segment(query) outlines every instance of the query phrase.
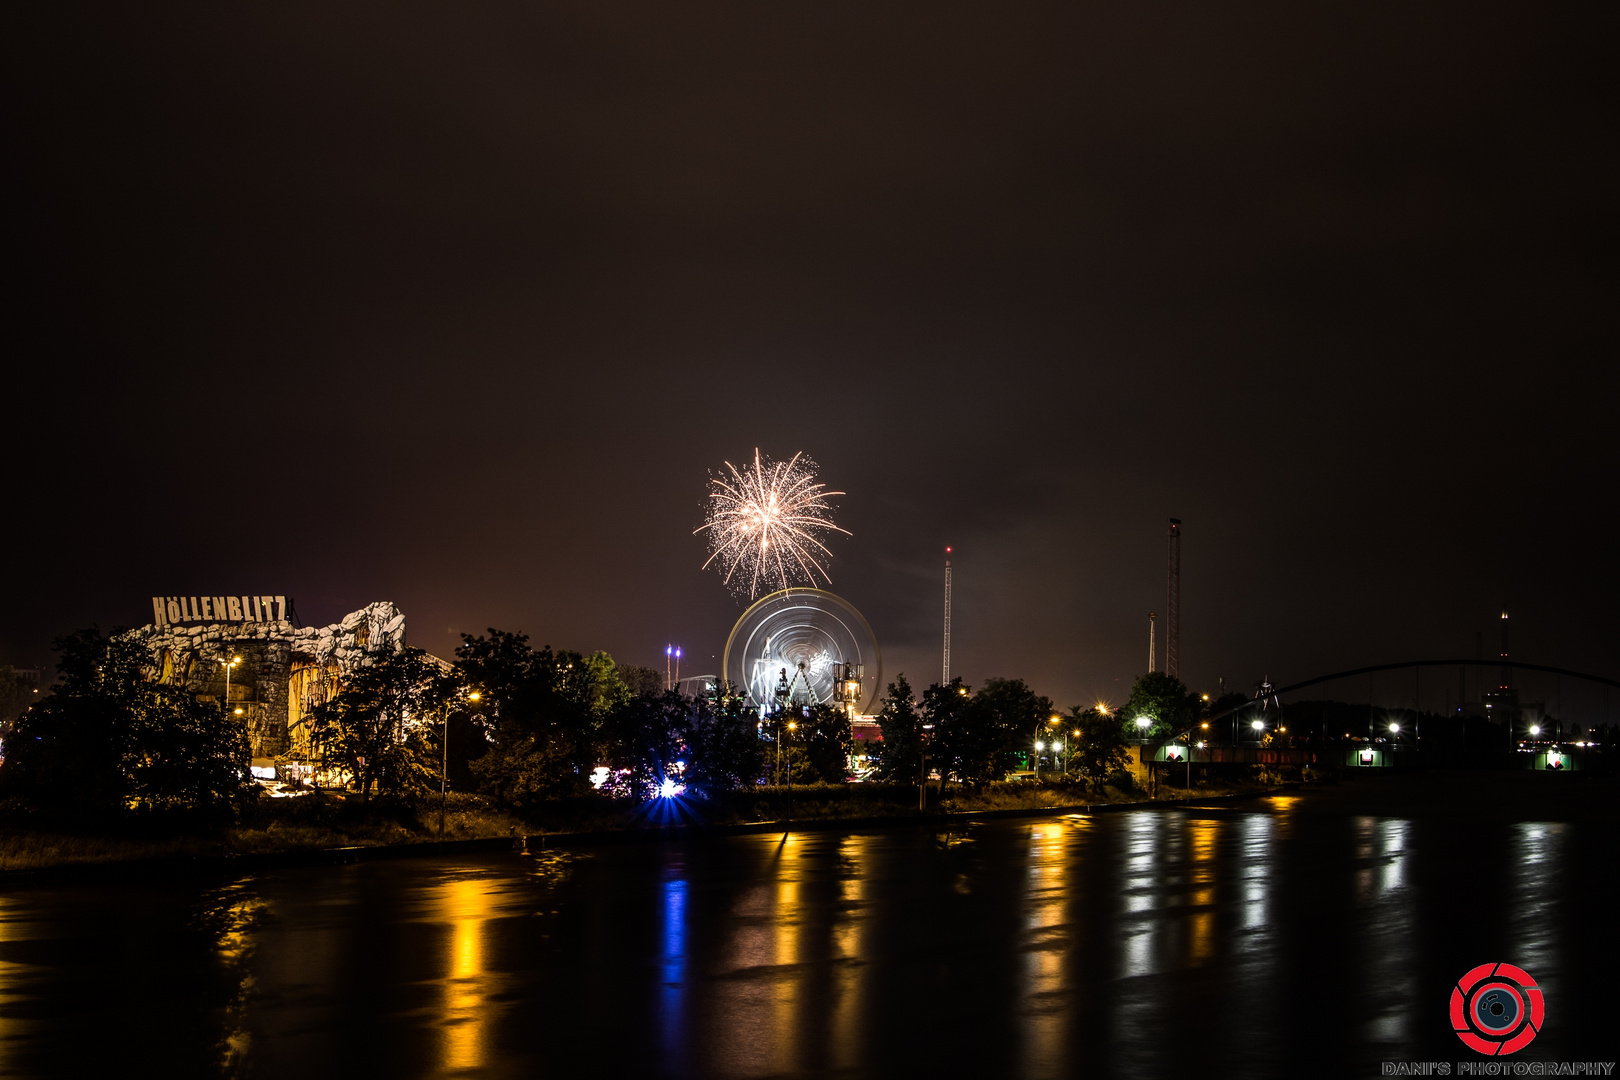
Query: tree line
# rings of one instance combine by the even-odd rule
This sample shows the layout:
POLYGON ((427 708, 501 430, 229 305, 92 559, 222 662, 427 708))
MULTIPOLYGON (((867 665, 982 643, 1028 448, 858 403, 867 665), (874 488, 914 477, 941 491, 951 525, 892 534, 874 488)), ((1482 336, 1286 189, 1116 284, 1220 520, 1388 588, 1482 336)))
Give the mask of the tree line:
MULTIPOLYGON (((438 791, 442 776, 455 790, 479 792, 514 810, 597 790, 616 796, 649 799, 672 782, 701 795, 773 783, 837 782, 846 779, 854 742, 848 717, 828 704, 791 704, 762 713, 725 685, 691 697, 670 689, 653 669, 616 664, 608 654, 535 648, 524 634, 492 629, 482 636, 463 635, 450 665, 416 649, 374 654, 348 674, 336 693, 305 716, 311 747, 327 772, 363 795, 415 801, 438 791)), ((85 816, 156 811, 222 813, 257 793, 250 780, 248 736, 221 703, 198 701, 187 689, 154 682, 150 658, 137 641, 86 629, 57 641, 59 683, 5 728, 0 795, 42 809, 85 816)), ((1003 778, 1026 761, 1037 739, 1062 735, 1064 769, 1096 788, 1119 779, 1133 735, 1159 739, 1191 727, 1203 703, 1167 674, 1151 673, 1139 680, 1122 710, 1077 705, 1061 712, 1019 679, 988 679, 975 690, 958 678, 916 694, 902 673, 878 701, 882 744, 869 748, 878 779, 912 784, 928 773, 972 789, 1003 778), (1151 729, 1131 728, 1136 717, 1151 718, 1151 729)))

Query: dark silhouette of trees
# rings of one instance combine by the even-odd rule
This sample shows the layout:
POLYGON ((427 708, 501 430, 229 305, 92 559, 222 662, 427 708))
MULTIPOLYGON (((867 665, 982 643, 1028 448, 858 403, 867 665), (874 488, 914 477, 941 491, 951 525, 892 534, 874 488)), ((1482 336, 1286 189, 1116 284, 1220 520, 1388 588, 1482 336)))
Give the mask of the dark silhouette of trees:
POLYGON ((589 776, 602 752, 603 717, 626 700, 628 692, 612 674, 612 660, 600 653, 588 659, 578 653, 530 648, 526 635, 491 629, 487 637, 466 635, 456 650, 458 668, 470 691, 477 691, 491 747, 472 767, 484 788, 503 804, 520 807, 546 797, 584 793, 590 789, 589 776))
POLYGON ((970 713, 976 720, 979 729, 970 783, 981 784, 986 780, 1000 780, 1016 766, 1014 755, 1031 748, 1037 738, 1050 738, 1048 720, 1056 714, 1050 698, 1036 694, 1020 679, 989 678, 973 697, 970 713))
POLYGON ((1070 737, 1068 770, 1098 793, 1115 774, 1129 768, 1130 758, 1120 717, 1097 708, 1083 710, 1076 705, 1065 720, 1070 737))
POLYGON ((0 774, 0 791, 35 807, 68 817, 105 819, 140 810, 211 814, 225 813, 252 793, 248 770, 250 751, 246 731, 219 704, 200 702, 185 690, 148 681, 148 656, 140 644, 118 636, 103 637, 98 630, 86 629, 55 641, 59 683, 10 727, 0 774))
POLYGON ((841 783, 847 779, 849 755, 853 752, 854 739, 850 720, 845 712, 829 704, 823 703, 805 707, 792 743, 804 753, 807 773, 812 780, 829 783, 841 783))
POLYGON ((938 763, 943 788, 948 777, 953 775, 964 784, 977 788, 988 782, 1001 780, 1014 765, 1014 755, 1033 745, 1054 710, 1049 699, 1034 694, 1022 680, 988 679, 976 694, 958 677, 945 686, 934 684, 924 693, 922 713, 925 724, 933 724, 933 739, 929 757, 938 763))
POLYGON ((396 653, 381 655, 354 670, 337 694, 311 711, 309 719, 312 743, 329 767, 336 765, 347 773, 364 799, 374 785, 380 794, 413 799, 437 789, 441 765, 443 717, 458 684, 419 649, 405 649, 396 653))
POLYGON ((916 780, 921 776, 925 721, 913 698, 913 689, 902 672, 881 697, 877 718, 882 734, 882 743, 877 774, 882 780, 906 783, 916 780))
POLYGON ((674 689, 618 699, 603 719, 601 730, 604 746, 603 758, 611 770, 609 793, 648 798, 657 793, 666 779, 676 779, 684 774, 688 756, 693 703, 674 689))
POLYGON ((748 788, 758 784, 766 773, 770 747, 761 736, 757 714, 745 706, 745 699, 724 685, 698 697, 693 701, 688 732, 691 754, 687 770, 688 783, 702 793, 711 795, 738 788, 748 788))
POLYGON ((1153 741, 1186 731, 1195 723, 1200 709, 1200 701, 1180 680, 1163 672, 1149 672, 1138 678, 1121 713, 1126 739, 1148 738, 1153 741), (1137 720, 1144 716, 1152 722, 1145 731, 1137 725, 1137 720))
POLYGON ((0 738, 3 738, 4 726, 17 719, 25 711, 40 700, 37 688, 18 675, 10 665, 0 665, 0 738))

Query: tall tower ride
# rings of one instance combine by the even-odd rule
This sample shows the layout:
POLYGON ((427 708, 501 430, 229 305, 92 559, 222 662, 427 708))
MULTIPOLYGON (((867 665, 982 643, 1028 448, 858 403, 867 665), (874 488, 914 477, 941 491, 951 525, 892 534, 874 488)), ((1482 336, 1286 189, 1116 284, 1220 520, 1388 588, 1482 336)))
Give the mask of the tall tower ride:
POLYGON ((1180 519, 1170 518, 1167 538, 1167 598, 1166 673, 1172 677, 1179 677, 1179 561, 1180 519))
MULTIPOLYGON (((952 573, 950 561, 948 557, 945 562, 944 621, 943 646, 943 676, 942 685, 949 684, 951 663, 951 631, 952 573)), ((946 547, 947 557, 951 552, 951 547, 946 547)))

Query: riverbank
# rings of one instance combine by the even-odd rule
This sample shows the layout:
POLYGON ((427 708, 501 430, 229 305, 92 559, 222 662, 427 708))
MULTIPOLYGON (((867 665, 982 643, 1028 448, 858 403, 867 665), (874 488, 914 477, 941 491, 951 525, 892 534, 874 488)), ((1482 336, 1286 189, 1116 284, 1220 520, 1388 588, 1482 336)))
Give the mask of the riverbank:
MULTIPOLYGON (((593 797, 559 800, 520 813, 498 809, 476 795, 452 795, 446 802, 442 826, 436 800, 417 805, 381 805, 330 792, 290 799, 262 799, 233 826, 177 834, 137 822, 116 831, 33 827, 15 824, 0 829, 0 879, 66 870, 190 864, 249 865, 298 861, 327 862, 521 846, 526 838, 536 845, 605 842, 679 833, 747 833, 782 829, 865 828, 908 823, 938 825, 982 819, 1168 805, 1188 794, 1182 789, 1167 789, 1155 800, 1142 793, 1111 788, 1098 792, 1077 784, 1015 782, 990 785, 977 792, 931 785, 927 809, 918 809, 916 786, 869 784, 825 785, 728 793, 716 799, 674 798, 639 804, 593 797)), ((1274 789, 1260 785, 1224 785, 1194 790, 1198 800, 1256 794, 1274 789)))
POLYGON ((937 828, 993 819, 1224 804, 1263 795, 1287 794, 1291 813, 1548 821, 1613 820, 1620 811, 1620 780, 1599 775, 1380 770, 1344 772, 1333 782, 1210 785, 1191 789, 1162 787, 1154 799, 1139 791, 1112 789, 1096 792, 1077 784, 1015 782, 988 786, 978 792, 930 787, 928 809, 919 811, 915 786, 868 784, 826 785, 729 793, 716 799, 675 798, 637 804, 591 796, 548 803, 521 814, 499 810, 478 796, 453 795, 446 803, 442 833, 437 803, 385 806, 333 793, 262 801, 229 828, 166 836, 134 826, 119 833, 0 827, 0 880, 22 880, 33 876, 173 869, 180 866, 239 868, 297 863, 333 863, 466 852, 626 842, 663 836, 884 828, 909 825, 937 828))

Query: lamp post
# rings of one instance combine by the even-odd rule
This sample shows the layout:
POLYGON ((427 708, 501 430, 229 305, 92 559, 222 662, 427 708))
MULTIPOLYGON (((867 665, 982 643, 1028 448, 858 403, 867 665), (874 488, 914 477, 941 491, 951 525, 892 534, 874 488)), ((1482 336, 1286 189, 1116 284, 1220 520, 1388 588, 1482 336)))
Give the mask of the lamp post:
MULTIPOLYGON (((441 764, 441 808, 439 826, 439 833, 442 839, 445 831, 447 792, 448 734, 448 721, 451 709, 447 703, 444 714, 443 731, 441 742, 442 757, 441 764)), ((467 700, 475 703, 481 700, 481 692, 474 690, 467 695, 467 700)))
POLYGON ((221 659, 218 662, 225 668, 226 676, 226 688, 224 706, 226 710, 230 710, 230 690, 232 669, 241 662, 241 656, 234 656, 228 661, 221 659))
POLYGON ((926 783, 927 779, 926 764, 926 752, 929 735, 933 728, 932 724, 924 724, 919 737, 921 762, 919 789, 919 812, 926 810, 926 783))
POLYGON ((787 726, 790 734, 789 739, 787 766, 787 821, 790 828, 791 820, 792 793, 791 772, 791 733, 797 729, 797 722, 790 721, 787 726))
POLYGON ((1147 741, 1147 733, 1152 723, 1151 717, 1143 716, 1138 716, 1135 721, 1139 734, 1139 741, 1138 762, 1146 767, 1149 781, 1149 794, 1151 798, 1155 789, 1155 773, 1152 767, 1152 760, 1146 758, 1145 749, 1147 741))

